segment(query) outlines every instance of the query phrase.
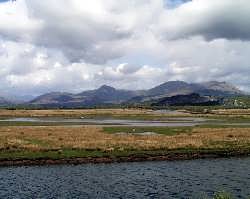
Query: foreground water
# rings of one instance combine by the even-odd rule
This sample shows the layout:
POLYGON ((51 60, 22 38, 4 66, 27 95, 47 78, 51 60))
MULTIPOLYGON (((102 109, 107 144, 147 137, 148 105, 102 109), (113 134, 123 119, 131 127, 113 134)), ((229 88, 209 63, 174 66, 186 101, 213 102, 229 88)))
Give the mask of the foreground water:
POLYGON ((233 158, 231 159, 213 159, 184 161, 162 162, 152 162, 109 164, 101 164, 93 165, 93 164, 73 166, 73 165, 17 167, 10 167, 0 168, 0 198, 202 198, 206 196, 212 196, 215 191, 225 190, 232 193, 238 198, 245 198, 250 195, 250 158, 233 158))

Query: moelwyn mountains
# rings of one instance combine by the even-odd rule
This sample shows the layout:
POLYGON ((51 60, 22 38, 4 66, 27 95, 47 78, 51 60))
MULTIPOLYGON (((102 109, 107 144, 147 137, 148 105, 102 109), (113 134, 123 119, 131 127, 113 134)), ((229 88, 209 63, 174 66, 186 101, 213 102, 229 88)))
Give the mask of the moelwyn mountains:
MULTIPOLYGON (((26 105, 49 107, 64 107, 69 108, 84 107, 103 106, 107 105, 128 104, 138 104, 148 102, 162 102, 166 103, 166 101, 179 99, 177 100, 181 102, 183 100, 188 101, 193 102, 194 96, 196 102, 204 102, 206 101, 204 97, 209 100, 213 100, 217 97, 219 98, 223 97, 244 95, 244 92, 240 90, 236 87, 228 83, 224 82, 219 82, 215 81, 199 83, 189 83, 182 81, 169 81, 153 88, 146 90, 126 90, 116 89, 110 86, 104 85, 97 89, 93 90, 84 91, 76 94, 64 92, 54 92, 43 94, 28 102, 25 102, 25 106, 26 105), (173 96, 180 96, 176 98, 173 98, 173 96), (185 96, 182 100, 182 96, 185 96), (211 98, 207 98, 208 95, 211 98), (199 95, 192 95, 197 94, 199 95)), ((9 101, 4 98, 0 98, 0 105, 8 105, 13 104, 13 101, 9 101)))
POLYGON ((188 98, 192 105, 194 95, 191 94, 196 94, 196 100, 203 102, 205 98, 203 96, 209 96, 208 100, 212 99, 213 100, 217 97, 237 96, 244 95, 244 92, 240 90, 236 87, 228 83, 224 82, 219 82, 215 81, 199 83, 189 83, 182 81, 169 81, 150 89, 146 90, 127 90, 117 89, 110 86, 104 85, 97 89, 84 91, 76 94, 64 92, 53 92, 44 94, 39 96, 28 102, 22 103, 20 102, 18 103, 13 100, 9 100, 3 97, 0 97, 0 105, 22 104, 29 105, 39 105, 45 107, 64 107, 68 108, 85 107, 103 106, 107 105, 128 104, 138 104, 148 102, 157 102, 168 101, 173 99, 175 100, 174 96, 180 96, 177 101, 187 100, 188 98), (186 97, 183 100, 181 96, 186 97))

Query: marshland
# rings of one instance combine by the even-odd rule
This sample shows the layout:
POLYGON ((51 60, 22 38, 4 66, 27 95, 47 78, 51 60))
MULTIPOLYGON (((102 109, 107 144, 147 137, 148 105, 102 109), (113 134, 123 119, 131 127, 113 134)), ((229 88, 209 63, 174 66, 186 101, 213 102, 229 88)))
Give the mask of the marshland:
MULTIPOLYGON (((135 109, 122 109, 42 110, 12 110, 0 109, 0 164, 6 177, 3 181, 1 196, 9 195, 12 189, 16 189, 15 184, 10 186, 7 179, 15 178, 16 182, 24 187, 30 187, 29 182, 21 179, 28 179, 29 175, 41 180, 33 180, 33 185, 38 183, 42 186, 50 183, 47 178, 54 182, 56 178, 51 172, 59 176, 60 170, 64 170, 62 181, 56 180, 60 187, 52 185, 57 191, 49 194, 55 197, 67 197, 68 192, 63 191, 69 186, 83 183, 81 179, 88 179, 88 184, 85 183, 85 194, 98 197, 98 193, 102 193, 104 198, 109 198, 112 194, 117 196, 128 196, 122 189, 128 183, 123 177, 133 175, 133 179, 139 179, 142 171, 144 178, 150 178, 150 184, 154 184, 158 196, 167 196, 171 198, 186 196, 195 196, 201 198, 227 198, 233 196, 249 196, 248 188, 249 178, 243 170, 239 173, 236 167, 244 168, 247 173, 250 150, 250 110, 244 109, 211 110, 207 113, 184 110, 173 111, 167 110, 135 109), (117 173, 116 182, 117 193, 105 187, 96 192, 90 189, 97 180, 102 184, 98 176, 93 176, 92 172, 96 172, 103 176, 117 173), (178 172, 181 165, 186 173, 182 174, 178 172), (174 177, 184 184, 181 188, 177 181, 172 179, 174 177), (193 175, 198 180, 196 185, 194 179, 189 177, 193 175), (219 176, 220 180, 215 185, 214 181, 219 176), (241 177, 240 181, 235 180, 235 176, 241 177), (215 176, 209 172, 210 166, 215 176), (161 180, 168 178, 170 183, 161 180), (192 182, 192 190, 188 181, 192 182), (158 171, 161 175, 153 174, 158 171), (15 177, 16 173, 21 178, 15 177), (39 177, 41 173, 43 178, 39 177)), ((135 187, 137 194, 133 191, 134 197, 142 196, 143 192, 150 193, 142 188, 151 186, 138 181, 135 187)), ((28 197, 33 197, 37 190, 17 192, 19 196, 28 197)), ((51 189, 44 187, 40 194, 46 198, 51 189)), ((83 196, 83 193, 73 189, 74 196, 83 196)))
POLYGON ((215 110, 207 114, 202 113, 196 114, 186 111, 158 111, 142 109, 88 109, 84 110, 0 110, 1 119, 0 120, 0 157, 2 165, 11 164, 39 164, 43 161, 53 163, 50 159, 55 160, 54 163, 65 162, 65 159, 74 162, 74 158, 83 158, 82 162, 88 162, 94 161, 101 162, 144 160, 155 159, 188 159, 208 157, 216 157, 247 156, 250 152, 250 110, 215 110))

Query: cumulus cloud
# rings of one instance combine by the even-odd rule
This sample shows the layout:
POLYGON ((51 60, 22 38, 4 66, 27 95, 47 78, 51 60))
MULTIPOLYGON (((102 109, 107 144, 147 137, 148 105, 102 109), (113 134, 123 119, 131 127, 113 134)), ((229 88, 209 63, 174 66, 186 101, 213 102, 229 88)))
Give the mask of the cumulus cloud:
POLYGON ((84 60, 86 62, 98 64, 103 64, 108 60, 122 56, 124 52, 134 35, 143 28, 146 24, 150 22, 154 15, 157 8, 161 6, 161 1, 157 0, 122 1, 106 0, 108 1, 96 0, 89 0, 85 1, 77 0, 61 0, 59 4, 57 0, 45 0, 41 1, 33 0, 18 0, 15 2, 4 3, 1 10, 3 10, 1 19, 5 19, 0 26, 0 31, 5 37, 19 41, 31 42, 37 45, 41 45, 50 48, 57 48, 61 49, 70 61, 75 62, 84 60), (21 21, 20 25, 17 21, 21 21))
POLYGON ((29 0, 18 0, 0 3, 0 88, 2 92, 16 94, 23 93, 36 95, 51 91, 58 91, 79 92, 83 90, 95 88, 105 83, 118 88, 133 89, 142 89, 149 88, 169 80, 183 80, 191 82, 207 81, 212 80, 228 81, 248 91, 250 68, 248 62, 248 56, 250 52, 250 27, 247 20, 249 18, 250 4, 247 0, 195 0, 191 1, 183 0, 96 0, 59 0, 29 0))
POLYGON ((3 93, 17 94, 15 93, 38 95, 45 92, 60 91, 77 92, 81 92, 82 90, 95 88, 103 84, 108 84, 113 85, 119 88, 131 89, 131 82, 133 82, 133 89, 150 87, 152 82, 157 83, 159 76, 163 79, 163 74, 158 71, 163 69, 147 66, 136 66, 125 63, 113 67, 106 65, 102 65, 86 63, 83 62, 75 63, 70 62, 60 51, 50 50, 46 48, 40 47, 25 43, 6 41, 0 41, 0 83, 1 81, 0 88, 3 93), (146 84, 142 84, 144 77, 149 79, 146 84))
POLYGON ((156 28, 160 28, 160 33, 161 35, 163 30, 165 33, 164 37, 168 39, 176 39, 194 36, 195 35, 202 35, 205 39, 210 40, 221 38, 227 39, 250 40, 250 28, 248 20, 250 16, 250 4, 248 0, 204 0, 194 0, 183 4, 177 8, 170 10, 167 12, 162 13, 162 19, 156 28))

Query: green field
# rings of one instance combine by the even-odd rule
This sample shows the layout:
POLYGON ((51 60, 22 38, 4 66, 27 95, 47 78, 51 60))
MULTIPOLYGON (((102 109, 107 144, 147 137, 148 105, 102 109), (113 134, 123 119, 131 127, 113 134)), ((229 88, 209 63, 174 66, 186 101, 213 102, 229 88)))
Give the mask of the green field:
POLYGON ((181 134, 186 134, 191 133, 192 129, 192 127, 123 127, 120 126, 116 127, 105 127, 103 128, 104 132, 109 133, 127 133, 138 134, 148 132, 165 135, 171 136, 181 134))

